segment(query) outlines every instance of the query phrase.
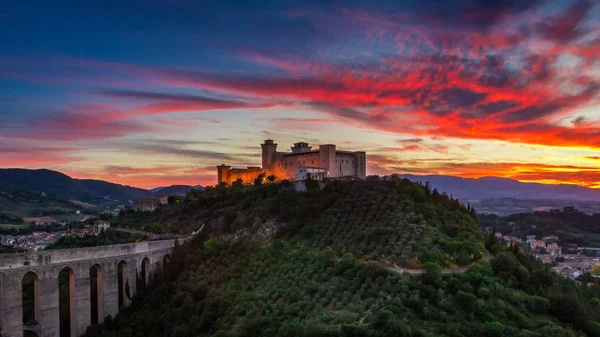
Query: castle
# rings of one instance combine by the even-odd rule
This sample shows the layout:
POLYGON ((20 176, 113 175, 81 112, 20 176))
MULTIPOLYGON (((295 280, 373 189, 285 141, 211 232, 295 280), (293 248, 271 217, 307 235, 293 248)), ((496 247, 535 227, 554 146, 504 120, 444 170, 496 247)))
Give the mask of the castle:
POLYGON ((278 152, 276 143, 270 139, 261 144, 262 152, 262 167, 249 167, 245 169, 232 169, 231 166, 223 165, 217 166, 218 178, 218 183, 224 182, 229 185, 240 179, 246 184, 251 184, 261 174, 268 176, 274 176, 276 180, 305 180, 309 178, 316 180, 332 179, 364 179, 366 175, 366 153, 361 151, 355 152, 337 150, 334 144, 319 145, 318 150, 313 150, 309 144, 304 142, 295 143, 290 152, 278 152))

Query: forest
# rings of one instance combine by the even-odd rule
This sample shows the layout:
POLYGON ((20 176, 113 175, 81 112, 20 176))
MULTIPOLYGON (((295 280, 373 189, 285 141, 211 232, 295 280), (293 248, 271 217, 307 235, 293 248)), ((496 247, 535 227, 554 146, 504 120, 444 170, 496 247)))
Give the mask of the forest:
POLYGON ((527 235, 535 235, 539 237, 551 235, 555 235, 560 238, 559 242, 561 245, 574 244, 581 246, 600 247, 600 228, 598 224, 600 221, 600 214, 587 214, 574 209, 567 208, 567 210, 541 211, 513 214, 504 217, 492 214, 478 215, 478 218, 482 227, 492 227, 506 235, 513 235, 523 237, 527 235))
POLYGON ((413 183, 406 179, 390 178, 388 180, 374 179, 367 181, 332 181, 322 189, 316 188, 304 193, 297 193, 286 182, 256 186, 207 188, 203 191, 191 190, 182 202, 159 208, 151 214, 129 214, 110 220, 115 222, 146 224, 157 221, 163 223, 168 231, 181 234, 188 234, 204 226, 218 238, 237 237, 247 235, 257 235, 267 240, 274 237, 301 242, 318 248, 330 248, 339 253, 350 252, 362 259, 383 260, 409 267, 417 267, 423 262, 436 262, 444 266, 464 265, 483 256, 482 236, 473 208, 463 206, 459 201, 424 184, 413 183))
POLYGON ((392 179, 357 182, 335 182, 320 190, 296 193, 279 184, 236 190, 230 187, 190 193, 178 208, 181 214, 168 214, 165 218, 197 220, 209 224, 208 229, 182 245, 176 245, 167 272, 154 278, 154 282, 135 297, 132 305, 117 315, 89 328, 85 336, 227 336, 234 337, 257 336, 431 336, 538 337, 600 336, 600 287, 587 287, 553 274, 548 266, 523 253, 518 245, 510 247, 480 232, 474 210, 424 184, 392 179), (423 273, 413 274, 395 272, 389 264, 420 268, 423 273), (264 235, 263 225, 275 222, 274 235, 264 235), (446 273, 447 267, 456 264, 465 266, 461 272, 446 273), (250 235, 232 235, 244 231, 250 235))

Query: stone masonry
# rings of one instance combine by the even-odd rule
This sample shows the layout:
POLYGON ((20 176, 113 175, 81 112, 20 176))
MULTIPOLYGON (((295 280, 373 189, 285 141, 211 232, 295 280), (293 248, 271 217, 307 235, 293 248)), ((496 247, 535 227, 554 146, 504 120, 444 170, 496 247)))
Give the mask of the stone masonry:
MULTIPOLYGON (((1 284, 0 303, 0 336, 5 337, 23 337, 22 280, 26 273, 33 272, 37 277, 34 293, 35 311, 35 318, 38 323, 32 330, 42 337, 58 337, 60 333, 59 328, 59 292, 58 275, 63 268, 68 267, 71 271, 71 336, 81 336, 91 323, 91 304, 90 271, 95 264, 98 269, 98 312, 98 321, 102 322, 107 315, 115 316, 119 312, 118 293, 118 266, 122 262, 125 275, 122 286, 129 280, 130 296, 135 294, 136 274, 142 276, 142 263, 146 271, 145 280, 151 274, 157 272, 162 268, 164 259, 169 259, 175 240, 166 240, 129 244, 84 248, 32 252, 0 255, 0 280, 1 284)), ((123 306, 129 305, 128 300, 125 296, 123 306)))

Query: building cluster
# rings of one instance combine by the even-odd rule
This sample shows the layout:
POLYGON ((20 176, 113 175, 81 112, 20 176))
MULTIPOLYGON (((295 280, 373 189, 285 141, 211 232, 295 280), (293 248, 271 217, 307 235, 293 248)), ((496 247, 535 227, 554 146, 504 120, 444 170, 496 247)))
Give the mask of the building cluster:
POLYGON ((21 248, 27 250, 37 251, 44 248, 48 245, 56 241, 66 233, 65 231, 55 232, 35 231, 31 234, 27 235, 3 235, 0 241, 3 245, 21 248))
POLYGON ((168 204, 168 196, 160 196, 158 197, 138 198, 132 200, 132 209, 137 212, 151 212, 162 205, 168 204))
POLYGON ((536 240, 536 236, 527 236, 526 246, 532 253, 537 254, 545 254, 556 257, 557 256, 562 255, 562 248, 558 245, 559 237, 552 235, 544 237, 540 240, 536 240))
POLYGON ((224 183, 230 185, 240 179, 245 184, 252 184, 261 174, 265 177, 273 177, 276 181, 286 179, 292 181, 303 181, 309 179, 317 180, 336 179, 366 179, 366 153, 362 151, 345 151, 337 150, 336 145, 332 144, 319 145, 318 149, 313 149, 308 143, 302 142, 295 143, 291 148, 291 152, 277 152, 277 144, 272 140, 266 140, 261 144, 262 152, 262 167, 234 168, 227 165, 217 166, 218 183, 224 183))
MULTIPOLYGON (((522 239, 520 238, 521 237, 504 235, 500 232, 496 232, 495 235, 496 237, 504 240, 509 244, 515 244, 519 243, 520 244, 522 243, 522 239)), ((493 230, 490 227, 489 231, 493 230)))
POLYGON ((86 225, 80 229, 73 229, 53 232, 37 231, 32 232, 32 234, 22 235, 4 235, 0 237, 0 243, 3 245, 15 247, 27 250, 35 251, 43 249, 48 245, 58 241, 62 236, 78 237, 82 237, 86 235, 97 235, 110 228, 110 222, 101 220, 96 222, 92 225, 86 225))
MULTIPOLYGON (((504 235, 500 232, 496 232, 495 236, 507 242, 507 244, 519 244, 527 251, 543 262, 557 264, 551 269, 556 273, 571 279, 575 279, 581 275, 591 270, 595 265, 600 264, 600 248, 590 247, 579 247, 574 244, 568 244, 563 247, 559 244, 560 238, 555 235, 546 236, 539 239, 534 235, 525 236, 525 240, 517 236, 512 236, 504 235)), ((492 232, 493 228, 484 228, 488 232, 492 232)), ((576 208, 568 211, 577 212, 576 208)))
MULTIPOLYGON (((585 273, 590 271, 595 265, 599 263, 600 259, 584 255, 578 255, 568 254, 563 256, 563 257, 557 266, 553 267, 552 270, 556 273, 568 278, 575 279, 585 273)), ((552 262, 551 260, 546 262, 552 262)))

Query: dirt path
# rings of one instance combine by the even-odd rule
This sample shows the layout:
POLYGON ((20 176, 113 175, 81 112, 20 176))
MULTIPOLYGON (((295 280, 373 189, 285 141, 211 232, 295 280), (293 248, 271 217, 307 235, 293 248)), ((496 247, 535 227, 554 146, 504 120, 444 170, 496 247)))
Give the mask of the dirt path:
MULTIPOLYGON (((423 273, 423 270, 419 268, 405 268, 395 265, 390 267, 386 267, 388 270, 399 273, 408 273, 414 275, 419 275, 423 273)), ((449 274, 454 274, 461 273, 465 272, 468 268, 476 262, 474 262, 466 266, 462 266, 453 268, 442 268, 442 274, 448 275, 449 274)), ((486 255, 481 259, 488 262, 492 259, 492 255, 486 255)))

